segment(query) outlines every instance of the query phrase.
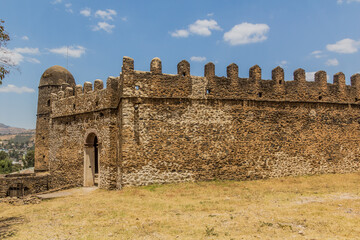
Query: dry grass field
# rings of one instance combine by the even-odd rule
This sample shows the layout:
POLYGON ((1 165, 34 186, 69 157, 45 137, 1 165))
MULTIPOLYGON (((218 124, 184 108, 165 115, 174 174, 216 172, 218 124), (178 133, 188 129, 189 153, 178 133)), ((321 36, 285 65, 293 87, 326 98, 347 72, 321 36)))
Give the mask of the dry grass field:
POLYGON ((129 187, 119 191, 96 190, 86 194, 78 194, 44 201, 39 204, 18 206, 0 203, 0 231, 13 233, 8 239, 360 239, 360 174, 344 174, 340 175, 328 175, 274 179, 244 182, 222 181, 161 185, 155 185, 144 187, 129 187))

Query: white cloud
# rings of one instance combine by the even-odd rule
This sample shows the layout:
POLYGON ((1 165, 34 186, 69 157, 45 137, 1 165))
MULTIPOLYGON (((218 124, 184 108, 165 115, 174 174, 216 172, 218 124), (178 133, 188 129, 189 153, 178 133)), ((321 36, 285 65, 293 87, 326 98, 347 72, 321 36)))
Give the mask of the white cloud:
POLYGON ((25 57, 21 54, 40 54, 40 52, 38 48, 30 48, 27 47, 23 48, 16 48, 12 50, 5 48, 0 48, 0 63, 7 64, 11 66, 16 66, 18 65, 25 60, 26 61, 32 63, 40 63, 40 61, 35 58, 25 57))
POLYGON ((67 3, 65 4, 66 10, 67 12, 72 13, 73 13, 73 10, 71 8, 72 4, 71 3, 67 3))
POLYGON ((55 0, 51 3, 54 4, 58 4, 62 2, 62 0, 55 0))
POLYGON ((24 48, 15 48, 14 51, 18 53, 25 54, 40 54, 40 52, 38 48, 30 48, 26 47, 24 48))
POLYGON ((75 58, 80 58, 84 53, 85 55, 86 50, 87 49, 82 46, 72 46, 68 47, 65 46, 58 48, 49 49, 49 52, 61 55, 66 57, 67 56, 75 58))
POLYGON ((352 39, 347 38, 337 42, 334 44, 329 44, 326 46, 327 50, 334 52, 346 54, 349 54, 357 52, 360 46, 360 41, 356 41, 352 39))
POLYGON ((0 63, 7 64, 13 66, 19 65, 24 59, 24 57, 19 53, 6 48, 0 48, 0 63))
MULTIPOLYGON (((316 72, 306 72, 306 81, 315 81, 315 76, 316 72)), ((329 76, 327 74, 326 78, 327 76, 327 82, 329 80, 329 76)))
POLYGON ((338 0, 336 1, 338 2, 336 3, 341 4, 345 1, 346 3, 359 2, 360 2, 360 0, 338 0))
POLYGON ((30 39, 29 38, 28 36, 23 36, 21 39, 26 41, 30 39))
POLYGON ((314 81, 315 79, 315 73, 317 72, 306 72, 305 77, 306 77, 306 81, 314 81))
POLYGON ((281 67, 285 67, 288 63, 286 60, 282 60, 279 64, 281 67))
POLYGON ((198 56, 193 56, 189 59, 192 61, 197 62, 202 62, 206 61, 206 57, 198 56))
POLYGON ((222 30, 216 21, 211 19, 212 20, 208 20, 204 19, 205 20, 198 20, 194 23, 189 25, 189 32, 191 32, 191 33, 203 36, 209 36, 211 35, 211 31, 209 30, 222 30))
POLYGON ((319 50, 316 50, 311 53, 313 55, 321 54, 323 52, 319 50))
POLYGON ((113 20, 113 16, 116 16, 117 14, 117 12, 115 10, 111 9, 106 9, 108 10, 103 11, 105 10, 97 10, 95 13, 95 17, 101 18, 105 20, 113 20))
POLYGON ((189 32, 187 30, 183 29, 179 30, 174 31, 176 32, 172 32, 170 33, 172 37, 176 37, 187 38, 189 36, 189 32))
POLYGON ((325 55, 322 54, 322 51, 318 50, 314 50, 316 51, 311 52, 311 56, 312 55, 316 58, 321 58, 325 56, 325 55))
POLYGON ((30 48, 27 47, 23 48, 16 48, 12 50, 5 48, 0 48, 0 63, 7 64, 11 66, 16 66, 18 65, 25 60, 26 62, 35 63, 40 63, 39 59, 29 57, 25 57, 21 54, 38 54, 40 53, 38 48, 30 48))
POLYGON ((125 22, 128 21, 127 17, 122 17, 121 20, 125 22))
POLYGON ((98 24, 97 25, 93 27, 93 31, 97 31, 102 30, 106 31, 107 33, 111 33, 113 28, 116 26, 114 25, 109 24, 106 22, 98 22, 98 24))
POLYGON ((225 41, 230 43, 230 45, 238 45, 252 43, 261 42, 266 40, 267 38, 266 34, 269 32, 270 28, 267 24, 253 24, 245 22, 234 26, 231 30, 225 33, 223 37, 225 41))
POLYGON ((82 15, 86 17, 92 16, 91 15, 91 9, 89 8, 85 8, 81 10, 80 13, 82 15))
POLYGON ((26 61, 32 63, 39 64, 40 62, 38 59, 34 58, 26 58, 26 61))
POLYGON ((208 13, 207 16, 209 17, 211 17, 215 14, 213 13, 208 13))
POLYGON ((192 34, 203 36, 210 36, 212 32, 210 31, 213 30, 222 30, 216 21, 211 19, 209 20, 206 19, 202 20, 198 20, 188 26, 188 29, 182 29, 171 32, 170 33, 172 37, 180 37, 185 38, 192 34))
POLYGON ((19 93, 17 94, 26 93, 32 93, 36 91, 34 89, 23 86, 24 87, 18 87, 14 85, 9 84, 6 86, 0 87, 0 92, 5 93, 19 93))
POLYGON ((331 59, 327 60, 325 64, 328 66, 338 66, 339 64, 338 60, 335 58, 333 59, 331 59))

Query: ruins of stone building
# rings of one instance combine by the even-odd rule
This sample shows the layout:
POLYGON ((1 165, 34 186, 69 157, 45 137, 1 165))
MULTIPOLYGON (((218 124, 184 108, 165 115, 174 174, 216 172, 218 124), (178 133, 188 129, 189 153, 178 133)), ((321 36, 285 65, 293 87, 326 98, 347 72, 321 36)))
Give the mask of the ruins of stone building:
POLYGON ((272 80, 262 80, 260 67, 256 65, 249 70, 249 77, 239 78, 237 64, 227 66, 227 77, 216 76, 214 63, 205 64, 204 77, 192 76, 190 72, 190 64, 184 60, 177 65, 178 74, 163 74, 161 60, 155 57, 151 62, 149 72, 134 70, 134 60, 124 56, 122 70, 118 77, 108 77, 105 88, 101 80, 77 85, 71 73, 59 66, 54 66, 46 70, 40 79, 36 134, 35 167, 36 174, 32 179, 40 178, 50 189, 65 186, 92 186, 97 183, 100 188, 117 189, 127 185, 144 185, 148 184, 221 179, 228 180, 241 180, 328 173, 345 173, 359 171, 360 163, 360 73, 351 76, 351 86, 346 85, 344 73, 335 73, 332 85, 327 82, 327 75, 323 70, 316 73, 314 82, 306 82, 304 69, 295 70, 293 81, 285 81, 283 68, 278 67, 272 70, 272 80))

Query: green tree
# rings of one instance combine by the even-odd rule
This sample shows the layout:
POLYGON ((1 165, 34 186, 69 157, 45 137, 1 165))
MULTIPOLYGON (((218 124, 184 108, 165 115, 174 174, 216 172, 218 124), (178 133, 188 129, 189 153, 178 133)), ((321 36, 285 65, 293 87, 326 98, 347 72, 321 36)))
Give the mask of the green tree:
POLYGON ((35 151, 33 150, 31 150, 27 152, 24 160, 24 168, 34 167, 34 155, 35 151))
POLYGON ((4 174, 11 173, 12 171, 12 163, 10 159, 7 158, 3 160, 0 160, 0 174, 4 174))
POLYGON ((4 160, 8 158, 10 156, 4 151, 0 151, 0 160, 4 160))
POLYGON ((12 167, 11 171, 13 172, 17 172, 21 170, 22 168, 23 167, 19 164, 12 164, 12 167))
MULTIPOLYGON (((1 57, 3 58, 0 58, 0 86, 2 83, 3 78, 4 80, 5 75, 9 73, 11 71, 8 69, 14 65, 10 60, 5 57, 1 57)), ((10 38, 8 34, 5 30, 4 25, 4 21, 0 19, 0 52, 2 52, 3 53, 8 51, 4 48, 9 40, 10 40, 10 38)))

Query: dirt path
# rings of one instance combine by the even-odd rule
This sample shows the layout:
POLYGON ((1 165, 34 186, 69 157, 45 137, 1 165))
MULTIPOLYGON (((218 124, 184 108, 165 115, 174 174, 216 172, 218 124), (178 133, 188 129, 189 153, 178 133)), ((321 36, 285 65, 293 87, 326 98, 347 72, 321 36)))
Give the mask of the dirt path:
POLYGON ((43 199, 49 199, 63 197, 74 195, 85 195, 90 193, 99 188, 95 187, 83 187, 81 188, 77 188, 69 189, 61 191, 50 193, 44 194, 40 194, 36 196, 40 198, 43 199))

